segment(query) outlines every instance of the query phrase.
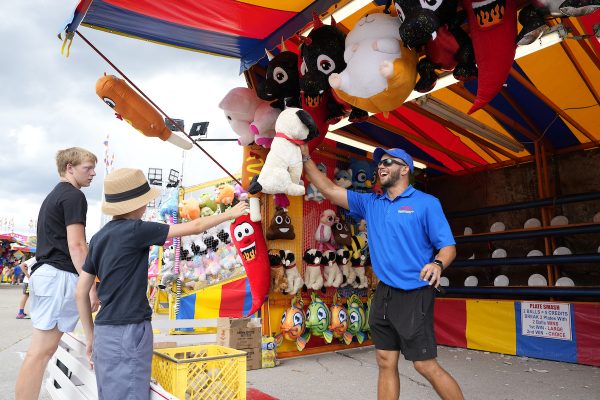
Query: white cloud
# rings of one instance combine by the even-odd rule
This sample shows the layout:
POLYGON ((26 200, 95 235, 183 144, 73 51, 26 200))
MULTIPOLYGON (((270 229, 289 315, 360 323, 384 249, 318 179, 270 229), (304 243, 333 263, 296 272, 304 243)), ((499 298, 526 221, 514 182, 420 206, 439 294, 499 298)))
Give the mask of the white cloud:
MULTIPOLYGON (((112 112, 95 94, 95 82, 104 73, 117 73, 78 37, 73 40, 70 58, 60 55, 61 42, 55 37, 76 2, 56 2, 48 0, 3 3, 3 11, 0 15, 0 34, 3 44, 3 61, 0 65, 0 138, 0 217, 14 218, 16 232, 28 233, 30 220, 36 218, 42 200, 58 180, 54 159, 57 149, 80 145, 92 151, 99 157, 98 174, 91 187, 83 190, 88 199, 88 237, 100 227, 101 182, 103 177, 104 139, 110 134, 109 150, 114 154, 114 167, 135 167, 146 171, 150 167, 161 167, 166 176, 171 168, 183 171, 183 185, 191 185, 225 176, 223 172, 196 147, 183 156, 181 150, 158 139, 144 137, 124 122, 115 118, 112 112)), ((184 119, 188 130, 192 122, 209 121, 209 138, 234 137, 217 103, 234 86, 245 86, 244 78, 238 75, 239 61, 191 52, 83 28, 81 32, 124 72, 171 117, 184 119)), ((234 142, 206 142, 202 145, 233 174, 241 169, 242 149, 234 142)))

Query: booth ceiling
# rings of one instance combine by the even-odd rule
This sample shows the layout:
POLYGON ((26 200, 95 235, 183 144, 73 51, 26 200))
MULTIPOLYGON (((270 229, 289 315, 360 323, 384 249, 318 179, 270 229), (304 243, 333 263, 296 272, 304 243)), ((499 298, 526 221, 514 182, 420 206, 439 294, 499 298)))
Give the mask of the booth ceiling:
MULTIPOLYGON (((335 133, 368 144, 404 148, 434 171, 451 174, 460 174, 532 160, 537 145, 541 145, 550 153, 574 151, 600 146, 600 41, 593 37, 579 40, 563 40, 515 60, 505 87, 487 106, 471 115, 478 121, 498 133, 495 138, 464 126, 418 102, 410 101, 389 114, 387 118, 380 114, 374 115, 366 122, 335 128, 335 133)), ((264 49, 276 49, 283 38, 293 47, 297 42, 297 34, 310 26, 313 13, 323 16, 350 5, 354 1, 315 0, 202 0, 81 0, 66 31, 77 29, 78 25, 185 49, 240 59, 242 72, 252 68, 258 72, 267 65, 264 49)), ((463 116, 471 106, 477 90, 477 81, 455 83, 428 94, 436 101, 451 106, 455 115, 463 116)), ((593 34, 592 27, 600 22, 600 11, 588 16, 563 20, 563 24, 575 35, 593 34)), ((386 1, 364 2, 347 17, 337 23, 346 33, 366 11, 386 1)), ((412 99, 423 94, 413 93, 412 99)))

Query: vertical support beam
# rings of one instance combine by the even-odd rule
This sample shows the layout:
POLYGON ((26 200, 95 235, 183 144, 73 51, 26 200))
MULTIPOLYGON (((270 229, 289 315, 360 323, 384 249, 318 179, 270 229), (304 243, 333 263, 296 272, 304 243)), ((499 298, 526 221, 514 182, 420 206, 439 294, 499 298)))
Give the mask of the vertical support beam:
MULTIPOLYGON (((540 142, 535 142, 535 158, 538 198, 544 198, 548 197, 546 189, 547 164, 544 160, 545 156, 545 150, 540 142)), ((550 220, 550 210, 546 207, 541 207, 541 217, 543 226, 549 226, 550 220)), ((548 280, 548 286, 554 286, 555 278, 553 265, 546 264, 548 280)), ((545 255, 552 255, 552 244, 549 237, 544 237, 545 255)))

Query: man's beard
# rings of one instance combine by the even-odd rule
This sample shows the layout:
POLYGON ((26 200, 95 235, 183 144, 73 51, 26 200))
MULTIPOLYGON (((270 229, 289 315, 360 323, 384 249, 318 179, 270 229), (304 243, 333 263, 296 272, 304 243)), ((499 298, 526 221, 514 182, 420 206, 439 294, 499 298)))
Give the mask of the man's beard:
POLYGON ((393 187, 400 178, 400 171, 398 170, 389 174, 388 173, 387 182, 385 183, 381 182, 381 185, 383 189, 388 189, 391 187, 393 187))

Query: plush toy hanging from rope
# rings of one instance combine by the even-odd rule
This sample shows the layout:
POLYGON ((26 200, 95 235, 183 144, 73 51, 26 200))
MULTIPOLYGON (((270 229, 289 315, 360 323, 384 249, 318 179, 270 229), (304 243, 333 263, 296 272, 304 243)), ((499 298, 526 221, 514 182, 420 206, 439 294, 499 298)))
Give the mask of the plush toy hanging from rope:
POLYGON ((187 150, 192 148, 191 142, 176 135, 167 128, 162 118, 156 109, 123 80, 112 75, 104 75, 96 82, 96 93, 107 105, 113 109, 118 118, 126 121, 142 134, 148 137, 157 137, 164 141, 167 141, 183 149, 187 150))

